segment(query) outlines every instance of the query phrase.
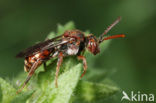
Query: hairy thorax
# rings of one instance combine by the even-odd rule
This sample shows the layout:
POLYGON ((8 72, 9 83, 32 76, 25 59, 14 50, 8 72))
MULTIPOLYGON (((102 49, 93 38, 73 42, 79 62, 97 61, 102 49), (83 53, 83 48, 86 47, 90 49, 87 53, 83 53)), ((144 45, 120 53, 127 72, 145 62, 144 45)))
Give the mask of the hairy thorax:
POLYGON ((68 55, 76 55, 78 53, 79 49, 79 47, 75 45, 71 45, 73 44, 69 45, 68 46, 66 52, 68 55))

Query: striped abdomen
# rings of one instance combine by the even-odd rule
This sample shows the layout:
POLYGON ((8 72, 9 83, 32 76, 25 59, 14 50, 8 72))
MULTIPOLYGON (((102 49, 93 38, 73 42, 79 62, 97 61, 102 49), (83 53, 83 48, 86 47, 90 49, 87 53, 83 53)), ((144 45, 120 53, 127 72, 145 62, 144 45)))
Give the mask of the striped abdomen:
POLYGON ((47 60, 49 57, 51 52, 47 50, 43 50, 45 51, 37 53, 36 54, 25 58, 24 63, 24 70, 27 72, 29 72, 34 63, 38 61, 39 63, 40 61, 39 65, 41 65, 43 61, 47 60))

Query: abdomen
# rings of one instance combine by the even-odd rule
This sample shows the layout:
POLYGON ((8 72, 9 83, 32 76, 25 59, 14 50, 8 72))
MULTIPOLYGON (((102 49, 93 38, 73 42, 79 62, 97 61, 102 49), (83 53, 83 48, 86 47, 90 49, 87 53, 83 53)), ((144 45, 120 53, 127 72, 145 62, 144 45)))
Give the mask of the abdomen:
POLYGON ((47 60, 49 58, 50 52, 51 51, 45 50, 42 52, 40 52, 33 55, 25 58, 24 63, 24 70, 27 72, 29 72, 34 63, 38 61, 39 59, 41 61, 39 65, 41 65, 43 61, 47 60))

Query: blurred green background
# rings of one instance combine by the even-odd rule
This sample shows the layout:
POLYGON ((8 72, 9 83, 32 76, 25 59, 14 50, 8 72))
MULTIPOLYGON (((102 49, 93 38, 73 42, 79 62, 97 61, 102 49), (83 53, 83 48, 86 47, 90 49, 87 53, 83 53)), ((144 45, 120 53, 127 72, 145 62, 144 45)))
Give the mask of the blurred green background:
MULTIPOLYGON (((99 58, 97 67, 107 68, 109 72, 108 76, 123 90, 127 92, 134 91, 141 91, 141 93, 154 93, 156 96, 156 65, 156 30, 155 32, 156 24, 156 0, 76 0, 48 0, 44 1, 40 0, 36 1, 28 0, 0 0, 0 65, 0 77, 7 78, 11 79, 15 77, 18 73, 23 72, 23 59, 16 59, 15 56, 21 50, 30 46, 39 41, 43 41, 49 32, 56 30, 57 24, 59 23, 64 24, 69 21, 74 21, 76 25, 77 29, 84 31, 89 30, 98 37, 118 16, 121 16, 122 18, 121 22, 109 32, 110 35, 123 33, 127 34, 125 39, 117 39, 113 40, 101 59, 99 58)), ((119 93, 117 94, 119 97, 123 94, 119 93)))

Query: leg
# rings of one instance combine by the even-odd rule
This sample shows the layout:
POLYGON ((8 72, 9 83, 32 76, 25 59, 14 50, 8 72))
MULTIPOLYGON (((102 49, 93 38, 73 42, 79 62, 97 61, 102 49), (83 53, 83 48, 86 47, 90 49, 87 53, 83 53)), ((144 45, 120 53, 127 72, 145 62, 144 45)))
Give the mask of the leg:
POLYGON ((22 92, 21 91, 29 81, 34 73, 36 69, 39 65, 41 62, 40 61, 36 61, 32 66, 25 81, 23 85, 16 93, 22 92))
POLYGON ((45 70, 47 66, 45 61, 43 64, 44 68, 44 70, 45 70))
POLYGON ((58 86, 57 82, 59 70, 61 65, 63 61, 63 53, 61 53, 63 52, 59 53, 58 58, 56 70, 55 77, 55 85, 57 89, 58 86))
POLYGON ((85 75, 87 68, 87 62, 85 57, 83 56, 78 56, 78 60, 82 60, 83 62, 83 66, 84 70, 81 76, 81 78, 85 75))

